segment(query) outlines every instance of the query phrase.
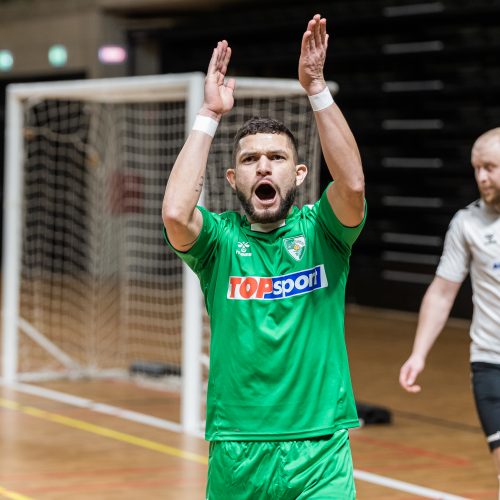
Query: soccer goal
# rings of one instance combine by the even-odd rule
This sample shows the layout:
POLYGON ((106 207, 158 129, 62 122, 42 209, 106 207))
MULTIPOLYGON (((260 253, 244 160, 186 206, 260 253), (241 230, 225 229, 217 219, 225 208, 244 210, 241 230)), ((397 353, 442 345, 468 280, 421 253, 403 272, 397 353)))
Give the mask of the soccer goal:
MULTIPOLYGON (((199 433, 210 335, 198 280, 167 247, 162 238, 161 204, 169 172, 203 101, 204 75, 200 73, 51 83, 19 84, 8 86, 7 101, 3 255, 3 322, 2 367, 4 383, 45 381, 57 377, 130 377, 131 367, 148 367, 170 380, 182 393, 181 425, 186 432, 199 433)), ((309 164, 310 173, 297 201, 301 205, 318 199, 320 148, 308 101, 297 81, 276 79, 237 78, 235 108, 221 122, 210 154, 207 179, 201 202, 213 211, 239 210, 238 202, 223 177, 231 163, 232 137, 243 121, 253 116, 270 116, 281 120, 298 136, 300 160, 309 164)))

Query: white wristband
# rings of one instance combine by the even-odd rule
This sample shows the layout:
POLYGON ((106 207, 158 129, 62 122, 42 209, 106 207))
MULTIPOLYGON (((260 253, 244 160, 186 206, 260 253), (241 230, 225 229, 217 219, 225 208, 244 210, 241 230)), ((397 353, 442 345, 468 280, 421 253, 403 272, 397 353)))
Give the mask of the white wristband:
POLYGON ((328 87, 325 87, 322 91, 317 94, 312 95, 308 96, 313 111, 319 111, 324 109, 331 105, 334 101, 332 96, 328 87))
POLYGON ((197 115, 193 125, 192 130, 200 131, 207 134, 212 137, 215 135, 219 122, 209 117, 201 115, 197 115))

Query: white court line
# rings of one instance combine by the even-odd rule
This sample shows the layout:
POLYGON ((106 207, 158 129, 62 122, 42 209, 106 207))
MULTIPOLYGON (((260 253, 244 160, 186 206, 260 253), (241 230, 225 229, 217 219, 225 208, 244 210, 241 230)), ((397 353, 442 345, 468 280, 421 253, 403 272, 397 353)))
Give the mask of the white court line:
POLYGON ((173 432, 182 433, 182 428, 180 424, 137 412, 114 406, 95 402, 89 399, 78 397, 57 391, 26 384, 15 383, 6 385, 0 378, 0 384, 17 391, 53 400, 81 408, 139 423, 173 432))
MULTIPOLYGON (((117 407, 109 405, 98 403, 88 399, 75 396, 60 392, 27 384, 16 383, 12 384, 6 384, 0 377, 0 385, 24 393, 61 402, 70 405, 108 415, 166 430, 179 433, 183 432, 181 425, 173 422, 117 407)), ((405 482, 363 471, 354 469, 354 477, 359 480, 379 485, 391 489, 403 491, 424 497, 439 500, 471 500, 464 497, 458 496, 405 482)), ((196 436, 203 439, 203 432, 196 436)))
POLYGON ((358 470, 354 470, 354 476, 356 479, 380 485, 390 489, 394 489, 411 493, 426 498, 441 500, 471 500, 467 498, 416 485, 367 472, 358 470))

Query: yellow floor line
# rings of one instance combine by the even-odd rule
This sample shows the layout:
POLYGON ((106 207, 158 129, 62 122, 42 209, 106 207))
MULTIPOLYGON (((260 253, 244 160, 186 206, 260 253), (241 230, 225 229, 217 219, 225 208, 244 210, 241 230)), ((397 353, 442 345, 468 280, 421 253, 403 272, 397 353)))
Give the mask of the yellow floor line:
POLYGON ((0 496, 10 499, 15 500, 32 500, 31 498, 8 490, 0 486, 0 496))
MULTIPOLYGON (((205 465, 208 463, 208 458, 205 456, 187 452, 177 448, 161 444, 150 440, 137 437, 129 434, 116 431, 112 429, 96 425, 83 421, 67 417, 36 408, 21 405, 14 401, 4 399, 0 397, 0 407, 18 411, 31 416, 77 429, 95 434, 143 448, 169 455, 205 465)), ((8 497, 11 498, 26 498, 24 497, 8 497)))

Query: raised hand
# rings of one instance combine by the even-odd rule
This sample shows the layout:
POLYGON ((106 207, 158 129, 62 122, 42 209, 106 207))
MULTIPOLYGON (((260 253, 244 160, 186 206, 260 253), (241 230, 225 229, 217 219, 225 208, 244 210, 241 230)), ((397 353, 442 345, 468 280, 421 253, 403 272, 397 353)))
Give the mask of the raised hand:
POLYGON ((317 14, 308 22, 307 29, 302 38, 301 51, 299 62, 298 74, 300 83, 308 95, 316 94, 322 91, 326 85, 323 72, 329 36, 326 31, 326 18, 321 18, 320 14, 317 14))
POLYGON ((235 79, 230 79, 226 82, 224 81, 231 55, 231 50, 226 39, 219 42, 214 50, 208 67, 207 74, 205 79, 204 104, 202 109, 209 114, 215 114, 214 118, 217 118, 231 110, 234 104, 234 99, 233 94, 235 86, 235 79))

